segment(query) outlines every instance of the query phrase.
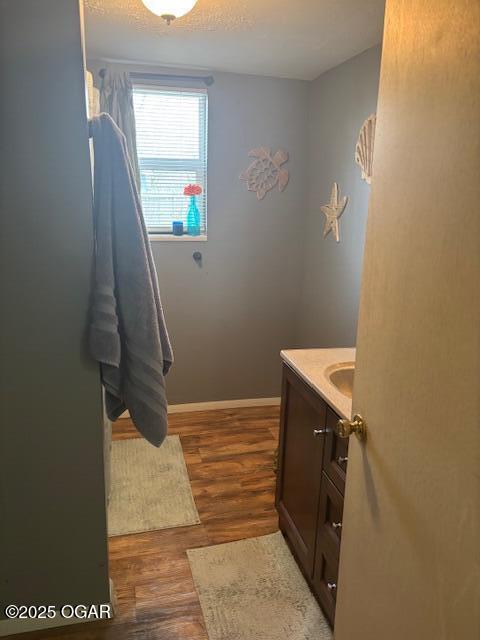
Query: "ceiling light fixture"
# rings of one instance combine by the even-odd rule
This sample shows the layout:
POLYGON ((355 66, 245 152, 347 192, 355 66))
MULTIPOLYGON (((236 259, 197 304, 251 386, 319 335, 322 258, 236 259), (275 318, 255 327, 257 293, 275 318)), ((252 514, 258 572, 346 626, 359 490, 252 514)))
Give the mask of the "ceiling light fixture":
POLYGON ((191 11, 198 0, 142 0, 143 4, 153 13, 161 17, 166 21, 168 25, 175 19, 184 15, 191 11))

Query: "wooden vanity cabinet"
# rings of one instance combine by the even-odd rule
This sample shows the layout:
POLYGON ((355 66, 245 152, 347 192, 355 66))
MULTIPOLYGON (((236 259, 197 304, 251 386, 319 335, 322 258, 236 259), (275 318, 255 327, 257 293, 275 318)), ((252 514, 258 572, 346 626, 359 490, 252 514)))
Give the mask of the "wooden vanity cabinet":
POLYGON ((348 454, 348 441, 338 438, 333 430, 338 417, 322 398, 309 386, 288 365, 284 365, 283 372, 279 451, 276 496, 276 506, 279 516, 279 525, 304 575, 331 625, 334 623, 343 511, 343 501, 348 454))

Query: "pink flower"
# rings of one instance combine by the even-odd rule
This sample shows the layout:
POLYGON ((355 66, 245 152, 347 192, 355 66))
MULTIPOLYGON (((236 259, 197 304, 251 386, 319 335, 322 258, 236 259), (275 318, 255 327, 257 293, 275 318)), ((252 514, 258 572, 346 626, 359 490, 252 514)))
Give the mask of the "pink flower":
POLYGON ((202 188, 200 185, 190 184, 184 187, 184 195, 190 196, 194 196, 199 195, 202 193, 202 188))

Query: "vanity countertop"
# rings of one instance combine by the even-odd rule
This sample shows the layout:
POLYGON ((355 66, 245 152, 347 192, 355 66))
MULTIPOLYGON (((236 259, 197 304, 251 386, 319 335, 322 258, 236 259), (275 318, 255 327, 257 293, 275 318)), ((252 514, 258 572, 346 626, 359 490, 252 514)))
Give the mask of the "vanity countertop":
POLYGON ((345 363, 355 361, 356 348, 326 348, 322 349, 298 349, 281 351, 281 358, 288 365, 343 418, 351 419, 352 409, 352 401, 338 390, 330 381, 325 373, 327 368, 338 363, 345 363))

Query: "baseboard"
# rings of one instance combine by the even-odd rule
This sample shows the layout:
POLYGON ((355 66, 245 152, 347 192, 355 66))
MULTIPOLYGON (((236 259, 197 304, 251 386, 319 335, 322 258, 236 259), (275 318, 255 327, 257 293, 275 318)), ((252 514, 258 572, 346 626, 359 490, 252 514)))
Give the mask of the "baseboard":
MULTIPOLYGON (((253 407, 264 406, 280 406, 280 397, 273 397, 271 398, 256 398, 218 401, 214 401, 197 403, 188 403, 172 405, 169 405, 168 410, 168 414, 215 410, 253 407)), ((119 418, 129 418, 129 414, 127 410, 119 418)))
POLYGON ((171 405, 168 408, 168 413, 171 414, 188 412, 203 411, 226 409, 243 408, 265 406, 276 406, 280 405, 280 397, 274 397, 272 398, 263 398, 243 399, 194 403, 190 403, 171 405))

